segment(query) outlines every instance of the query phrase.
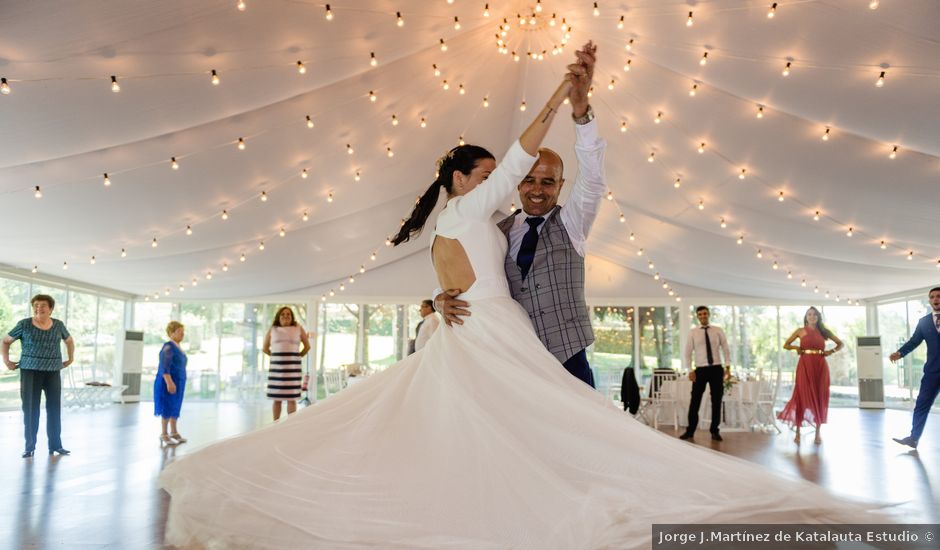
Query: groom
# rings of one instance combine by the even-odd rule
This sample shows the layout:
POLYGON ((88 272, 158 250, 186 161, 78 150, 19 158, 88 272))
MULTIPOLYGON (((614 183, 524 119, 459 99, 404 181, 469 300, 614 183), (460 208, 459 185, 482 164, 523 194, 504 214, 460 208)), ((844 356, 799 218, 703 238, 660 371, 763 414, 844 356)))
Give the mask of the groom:
MULTIPOLYGON (((596 58, 596 47, 590 42, 576 53, 580 62, 567 66, 573 77, 573 85, 569 94, 576 131, 575 149, 579 164, 579 172, 565 207, 556 204, 564 182, 562 160, 558 154, 546 148, 540 149, 537 162, 518 187, 521 208, 497 224, 509 240, 505 268, 512 297, 525 308, 541 342, 573 375, 594 388, 594 378, 584 349, 595 341, 584 296, 584 266, 585 242, 598 212, 606 187, 604 180, 603 165, 606 144, 600 137, 588 99, 596 58)), ((468 303, 454 298, 459 291, 449 290, 436 296, 435 304, 447 323, 462 323, 458 316, 469 314, 468 303)))

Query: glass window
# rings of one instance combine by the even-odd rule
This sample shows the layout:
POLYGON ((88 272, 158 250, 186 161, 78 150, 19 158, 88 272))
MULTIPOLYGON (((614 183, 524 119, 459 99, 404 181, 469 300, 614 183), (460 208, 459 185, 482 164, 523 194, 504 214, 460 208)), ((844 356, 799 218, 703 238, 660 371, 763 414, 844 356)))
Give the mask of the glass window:
POLYGON ((94 375, 96 380, 110 381, 116 368, 116 343, 121 339, 124 325, 124 311, 125 305, 124 301, 104 297, 100 297, 98 308, 98 323, 97 327, 95 369, 94 375))
POLYGON ((397 326, 399 321, 396 311, 398 306, 392 305, 364 305, 367 331, 366 330, 367 344, 364 349, 363 363, 377 370, 381 370, 397 361, 397 357, 401 352, 400 339, 395 337, 398 333, 397 326))
POLYGON ((187 398, 215 399, 219 393, 219 341, 220 303, 185 303, 180 306, 180 321, 185 325, 185 337, 180 347, 187 353, 187 398))
POLYGON ((909 339, 910 333, 907 321, 907 305, 905 301, 877 305, 878 326, 881 337, 884 372, 884 390, 886 406, 905 407, 910 405, 913 393, 911 360, 906 358, 893 364, 888 357, 909 339))
MULTIPOLYGON (((30 316, 29 304, 30 294, 30 287, 29 283, 11 279, 0 278, 0 336, 5 336, 19 320, 30 316)), ((19 373, 15 371, 10 371, 0 365, 0 410, 20 407, 19 384, 19 373)), ((10 349, 10 359, 17 362, 20 355, 20 342, 15 342, 10 349)))
MULTIPOLYGON (((853 306, 824 306, 822 310, 823 323, 845 344, 845 348, 838 353, 828 356, 827 361, 830 372, 830 406, 856 406, 858 402, 857 349, 857 337, 867 335, 865 308, 853 306)), ((834 348, 834 343, 827 341, 826 345, 827 349, 834 348)))
POLYGON ((334 369, 342 365, 356 362, 359 343, 358 330, 359 306, 355 304, 340 304, 328 303, 323 305, 323 319, 320 337, 320 351, 321 355, 319 363, 322 369, 334 369))
POLYGON ((264 356, 261 351, 265 334, 270 325, 262 304, 227 303, 222 305, 222 312, 219 374, 221 395, 222 399, 243 402, 263 400, 265 396, 266 373, 264 356))
MULTIPOLYGON (((909 376, 908 376, 911 393, 911 399, 916 400, 918 395, 927 353, 926 344, 922 343, 904 359, 909 367, 909 376)), ((909 331, 911 334, 922 317, 932 312, 932 309, 926 296, 908 300, 907 305, 909 331)))
POLYGON ((678 357, 677 353, 679 344, 677 336, 678 330, 678 308, 668 307, 640 307, 639 312, 640 347, 641 353, 642 369, 645 371, 653 369, 677 369, 681 367, 673 358, 678 357))
POLYGON ((592 368, 598 390, 605 394, 612 385, 620 385, 625 367, 634 367, 636 379, 642 383, 643 371, 637 371, 634 361, 633 319, 635 311, 633 307, 625 306, 596 306, 590 309, 595 336, 595 341, 588 351, 590 364, 592 368))
POLYGON ((95 351, 98 299, 96 295, 73 291, 69 291, 68 314, 67 318, 60 317, 65 323, 75 343, 74 369, 71 373, 77 383, 86 379, 91 379, 95 361, 95 351))
POLYGON ((168 340, 165 330, 167 325, 175 316, 178 306, 172 303, 136 302, 134 310, 134 328, 144 332, 144 349, 142 366, 141 393, 141 400, 153 400, 153 385, 159 361, 159 352, 164 342, 168 340))
POLYGON ((737 322, 735 329, 739 360, 735 365, 747 372, 756 373, 757 369, 765 371, 775 371, 777 364, 777 357, 781 344, 777 337, 777 306, 736 306, 737 322))

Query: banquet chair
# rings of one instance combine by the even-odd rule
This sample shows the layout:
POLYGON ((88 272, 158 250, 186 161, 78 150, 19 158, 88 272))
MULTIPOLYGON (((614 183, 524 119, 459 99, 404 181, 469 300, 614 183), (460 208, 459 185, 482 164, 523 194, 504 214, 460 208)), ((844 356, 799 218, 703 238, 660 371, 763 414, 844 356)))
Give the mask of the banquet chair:
POLYGON ((752 430, 757 429, 768 431, 772 428, 781 434, 781 430, 776 421, 774 410, 781 379, 781 370, 777 369, 773 376, 767 376, 762 370, 758 377, 758 391, 756 397, 753 401, 746 399, 742 402, 742 407, 748 411, 749 417, 748 424, 752 430))
POLYGON ((346 386, 347 378, 347 372, 345 368, 341 368, 337 369, 326 369, 323 374, 324 390, 326 397, 339 392, 346 386))
POLYGON ((638 414, 646 424, 651 424, 657 430, 660 414, 665 407, 671 407, 673 420, 672 425, 678 431, 678 402, 676 397, 678 374, 673 371, 658 370, 653 373, 647 388, 647 395, 641 398, 641 405, 638 414))

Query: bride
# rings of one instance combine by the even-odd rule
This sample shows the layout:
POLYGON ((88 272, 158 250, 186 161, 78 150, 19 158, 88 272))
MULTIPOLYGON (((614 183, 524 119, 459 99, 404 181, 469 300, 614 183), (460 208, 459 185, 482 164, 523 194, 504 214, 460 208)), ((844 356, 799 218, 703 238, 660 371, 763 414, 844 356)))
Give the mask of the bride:
POLYGON ((511 298, 503 270, 507 241, 490 218, 534 164, 539 146, 576 77, 570 73, 498 165, 484 148, 467 145, 450 150, 439 162, 439 174, 395 239, 398 244, 422 229, 442 189, 448 197, 434 229, 431 252, 441 288, 463 288, 462 299, 472 302, 474 314, 461 325, 439 327, 423 350, 285 421, 208 447, 170 463, 159 482, 171 495, 166 542, 215 548, 343 548, 578 549, 650 547, 652 523, 871 523, 861 506, 840 501, 811 483, 783 478, 753 464, 678 441, 637 422, 566 371, 538 339, 523 308, 511 298))

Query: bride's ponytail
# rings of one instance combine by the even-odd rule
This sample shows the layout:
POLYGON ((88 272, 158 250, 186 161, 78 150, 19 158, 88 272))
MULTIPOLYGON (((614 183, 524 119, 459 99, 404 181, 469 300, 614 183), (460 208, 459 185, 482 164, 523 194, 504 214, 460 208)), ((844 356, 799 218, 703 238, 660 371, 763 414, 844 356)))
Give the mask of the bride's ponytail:
POLYGON ((442 187, 450 197, 453 193, 453 173, 458 171, 467 176, 472 172, 479 160, 487 158, 495 160, 492 154, 484 148, 473 145, 463 145, 453 149, 438 161, 438 177, 418 200, 409 217, 402 225, 399 231, 391 241, 396 246, 409 240, 419 234, 437 203, 442 187))

